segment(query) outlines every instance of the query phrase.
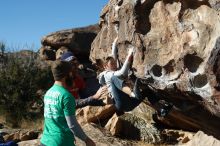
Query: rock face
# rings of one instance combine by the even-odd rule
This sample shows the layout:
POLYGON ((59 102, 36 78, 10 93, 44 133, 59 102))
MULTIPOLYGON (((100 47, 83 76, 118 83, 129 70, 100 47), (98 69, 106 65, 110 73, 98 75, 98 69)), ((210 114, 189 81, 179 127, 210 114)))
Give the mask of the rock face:
POLYGON ((97 124, 98 125, 102 125, 106 130, 110 131, 113 136, 115 136, 128 139, 137 140, 141 140, 148 143, 155 144, 161 143, 163 142, 161 138, 161 131, 153 125, 154 121, 152 119, 152 115, 155 111, 144 103, 139 104, 135 109, 128 113, 126 113, 118 117, 115 113, 115 109, 113 105, 107 105, 103 107, 88 106, 81 109, 78 109, 76 113, 78 122, 82 125, 86 124, 88 122, 92 122, 97 124))
POLYGON ((40 140, 38 139, 34 139, 36 140, 31 140, 19 142, 18 145, 21 146, 39 146, 40 144, 40 140))
POLYGON ((109 120, 105 127, 106 129, 110 131, 112 135, 123 137, 125 137, 128 139, 137 140, 141 140, 147 142, 145 143, 150 143, 157 144, 162 142, 161 138, 160 131, 151 124, 144 120, 144 119, 138 117, 138 116, 131 114, 127 113, 123 115, 119 117, 118 117, 115 115, 109 120))
POLYGON ((71 29, 59 31, 50 34, 42 38, 41 43, 42 43, 42 47, 40 49, 40 55, 43 60, 55 60, 56 56, 56 51, 61 48, 66 48, 74 52, 74 53, 78 58, 81 61, 86 60, 88 61, 92 41, 93 41, 99 31, 99 26, 97 25, 92 25, 90 26, 82 28, 72 29, 71 29))
POLYGON ((140 104, 140 105, 135 108, 135 109, 128 113, 126 113, 120 116, 117 116, 116 114, 109 120, 105 126, 105 128, 111 132, 111 134, 117 136, 121 137, 125 137, 129 139, 141 140, 147 142, 147 143, 156 144, 162 143, 161 134, 160 130, 153 125, 154 121, 152 119, 152 115, 154 112, 154 110, 145 104, 143 103, 140 104))
MULTIPOLYGON (((110 146, 112 145, 117 146, 130 145, 134 145, 134 143, 119 139, 112 137, 110 133, 109 135, 109 132, 96 125, 92 124, 87 124, 82 127, 84 130, 88 135, 91 139, 93 139, 97 146, 110 146)), ((76 145, 82 146, 86 144, 77 138, 76 141, 76 145)))
POLYGON ((88 106, 77 110, 76 114, 78 122, 81 124, 84 124, 90 122, 99 122, 100 120, 104 120, 110 117, 114 114, 115 110, 115 107, 112 105, 107 105, 102 107, 96 106, 88 106))
POLYGON ((219 57, 220 51, 220 4, 219 0, 182 0, 178 1, 174 0, 165 0, 161 1, 155 0, 110 0, 108 4, 103 8, 100 18, 100 24, 101 29, 94 41, 93 41, 90 55, 90 59, 94 62, 98 59, 104 60, 111 52, 112 43, 117 36, 118 38, 117 46, 119 59, 122 63, 126 56, 128 47, 132 46, 136 47, 136 51, 134 55, 133 68, 136 70, 135 75, 140 78, 145 85, 144 89, 149 87, 147 85, 151 86, 151 90, 156 94, 150 96, 157 96, 173 104, 174 108, 168 117, 161 121, 175 127, 191 130, 196 130, 201 129, 206 132, 220 138, 220 127, 219 123, 220 119, 220 63, 219 57))
POLYGON ((209 136, 202 132, 203 131, 198 131, 200 132, 197 132, 191 140, 185 144, 182 145, 185 146, 197 146, 195 145, 204 146, 218 146, 220 145, 220 141, 213 137, 214 136, 209 136))
POLYGON ((19 141, 23 141, 35 139, 37 138, 40 132, 35 130, 31 130, 19 129, 9 130, 5 129, 1 129, 1 133, 4 133, 4 136, 3 137, 5 141, 15 141, 15 142, 19 141))

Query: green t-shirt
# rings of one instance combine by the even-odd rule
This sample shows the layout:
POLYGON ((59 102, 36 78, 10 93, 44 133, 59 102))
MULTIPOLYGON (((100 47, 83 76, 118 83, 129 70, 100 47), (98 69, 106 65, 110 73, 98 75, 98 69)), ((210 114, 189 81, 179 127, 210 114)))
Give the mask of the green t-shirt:
POLYGON ((70 130, 68 126, 66 121, 65 116, 68 116, 75 115, 75 101, 73 96, 63 87, 59 85, 55 84, 47 91, 47 92, 44 97, 44 120, 45 118, 44 125, 44 129, 43 134, 41 139, 41 143, 47 146, 74 146, 74 136, 70 130))

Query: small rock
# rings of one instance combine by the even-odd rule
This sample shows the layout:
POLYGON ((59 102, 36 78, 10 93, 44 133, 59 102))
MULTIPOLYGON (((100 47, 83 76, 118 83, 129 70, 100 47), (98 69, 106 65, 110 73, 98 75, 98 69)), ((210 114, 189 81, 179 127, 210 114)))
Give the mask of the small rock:
POLYGON ((220 146, 220 141, 212 136, 208 136, 208 135, 201 131, 198 131, 190 141, 185 144, 181 145, 184 146, 220 146))

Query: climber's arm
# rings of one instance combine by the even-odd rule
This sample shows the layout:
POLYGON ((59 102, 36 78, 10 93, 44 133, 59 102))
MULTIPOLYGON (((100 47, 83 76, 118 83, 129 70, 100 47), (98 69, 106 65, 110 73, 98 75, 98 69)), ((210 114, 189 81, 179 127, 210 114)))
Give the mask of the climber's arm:
POLYGON ((116 61, 118 59, 117 52, 118 51, 117 48, 116 44, 118 39, 118 37, 116 37, 112 44, 112 50, 111 54, 116 61))
POLYGON ((134 47, 130 48, 128 54, 124 63, 121 69, 114 72, 114 75, 117 76, 127 76, 128 74, 129 69, 131 64, 133 60, 133 56, 134 48, 132 48, 134 47))

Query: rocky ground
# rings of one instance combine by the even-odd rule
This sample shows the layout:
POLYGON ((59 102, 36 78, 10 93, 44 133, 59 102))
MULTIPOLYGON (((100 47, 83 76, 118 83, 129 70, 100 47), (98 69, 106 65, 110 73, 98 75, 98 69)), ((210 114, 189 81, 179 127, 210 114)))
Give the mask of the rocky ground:
MULTIPOLYGON (((201 131, 197 132, 190 132, 179 130, 171 129, 163 125, 159 125, 154 122, 152 114, 154 114, 155 111, 144 103, 142 103, 136 108, 132 111, 118 117, 115 113, 115 108, 111 105, 107 105, 103 107, 90 107, 90 106, 77 110, 77 118, 82 127, 87 134, 95 141, 98 146, 112 146, 110 145, 119 146, 129 146, 127 145, 136 146, 144 146, 177 145, 196 146, 194 145, 205 146, 209 145, 212 146, 217 146, 220 142, 216 139, 211 136, 207 135, 201 131)), ((0 124, 0 133, 2 134, 5 141, 10 141, 12 140, 16 142, 21 146, 35 146, 39 145, 39 142, 42 131, 42 123, 37 124, 39 125, 37 129, 18 129, 12 129, 5 123, 2 124, 0 124)), ((78 139, 76 139, 76 144, 80 146, 85 145, 85 143, 78 139)), ((23 125, 27 128, 28 128, 28 125, 23 125)), ((0 120, 3 122, 3 119, 0 120)))

